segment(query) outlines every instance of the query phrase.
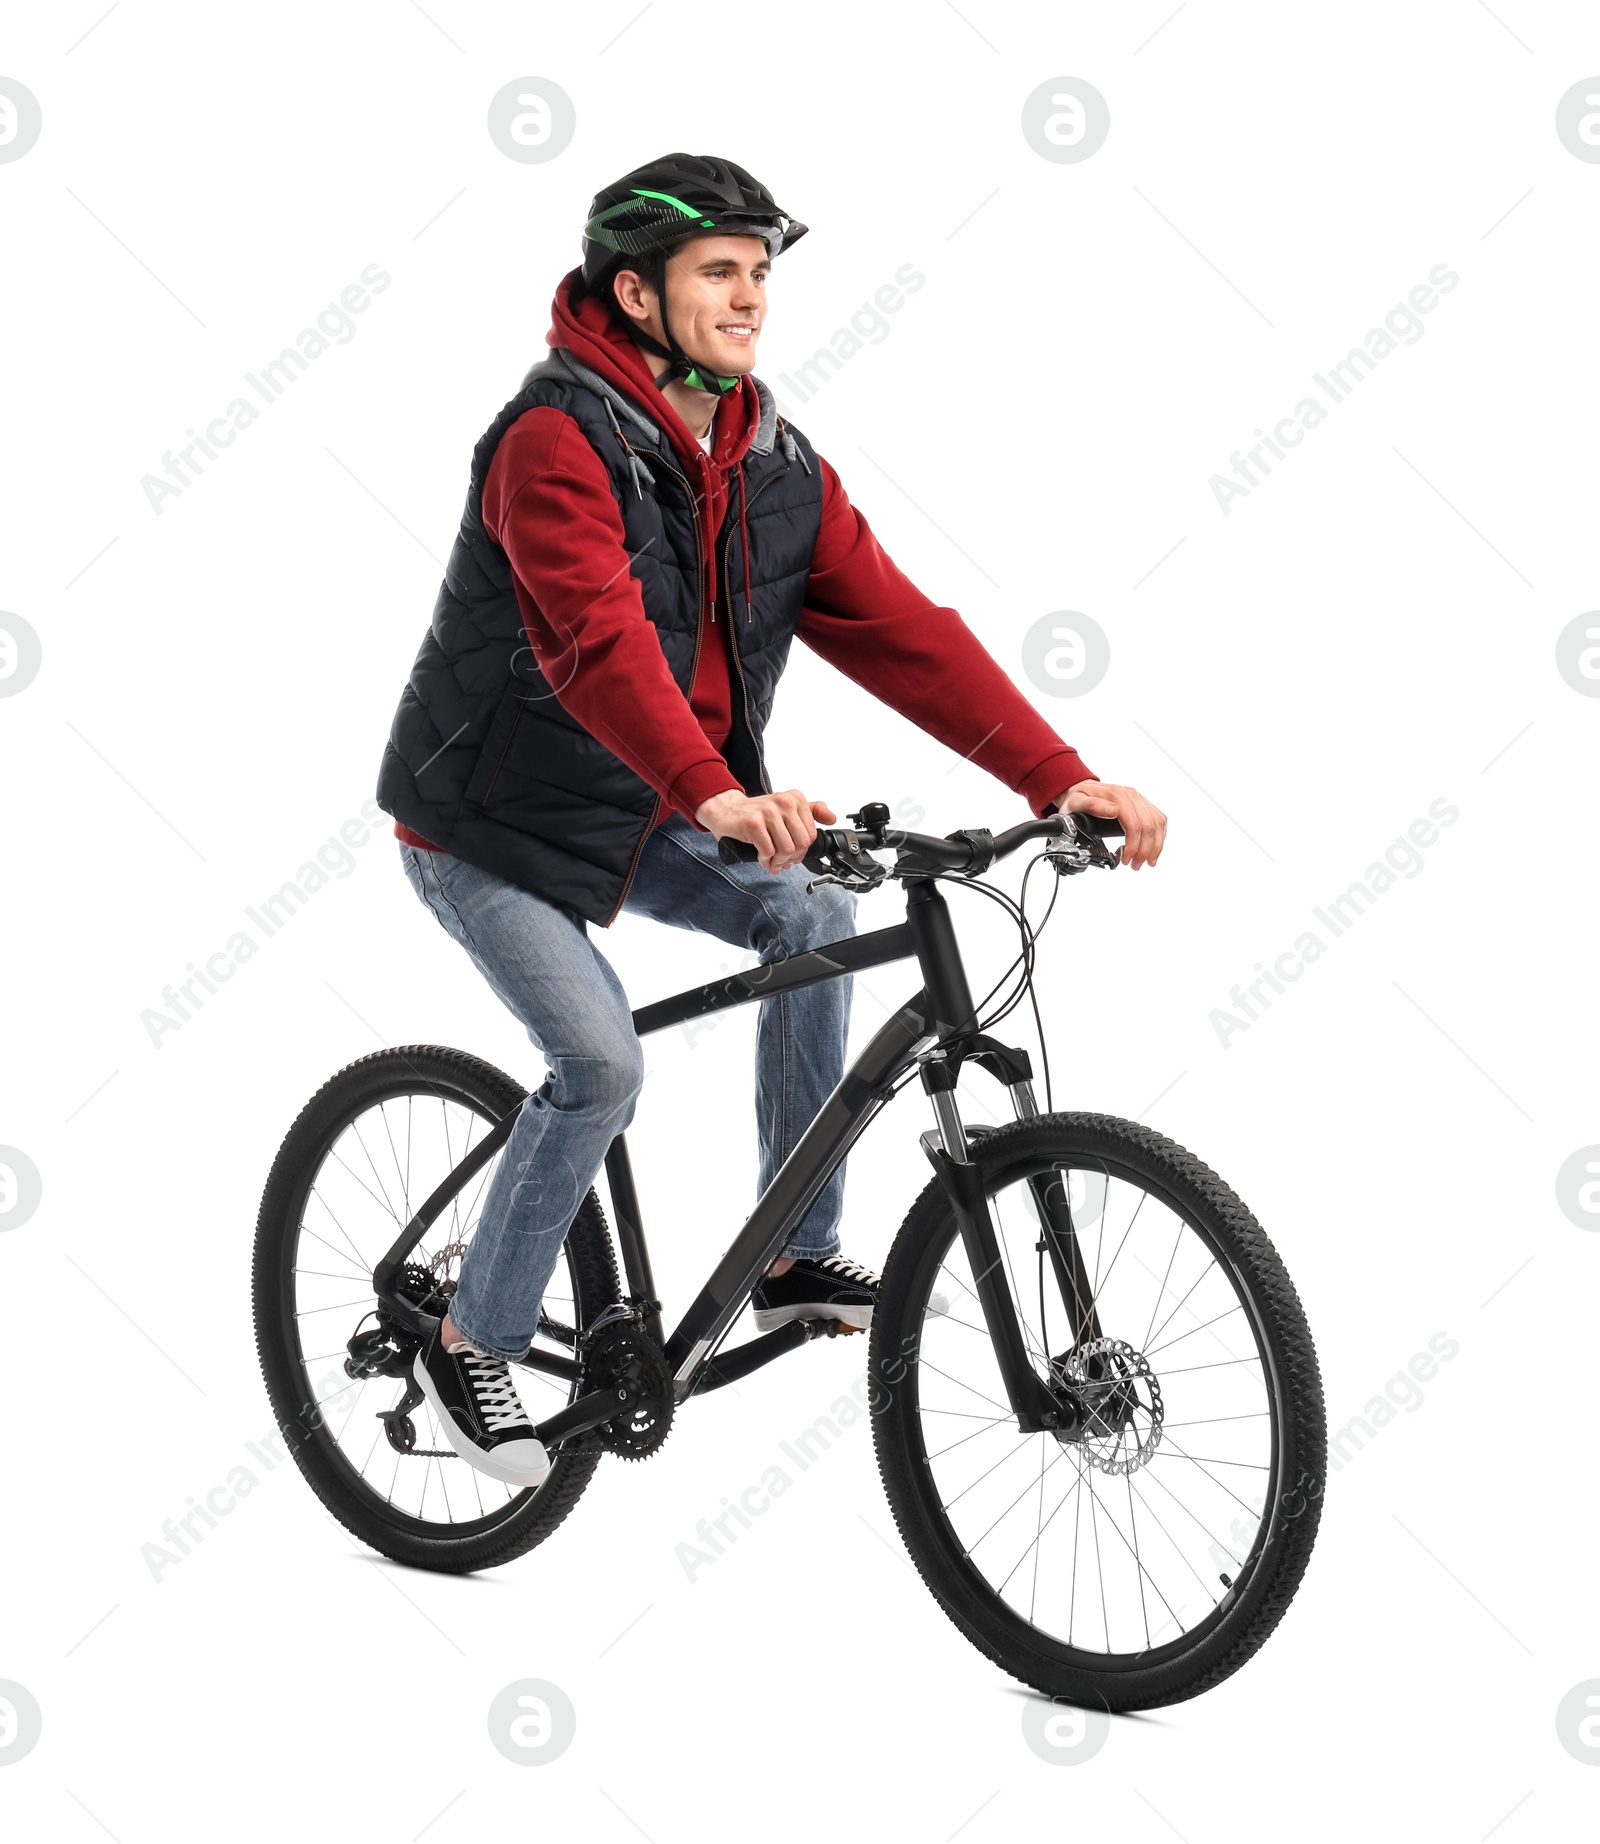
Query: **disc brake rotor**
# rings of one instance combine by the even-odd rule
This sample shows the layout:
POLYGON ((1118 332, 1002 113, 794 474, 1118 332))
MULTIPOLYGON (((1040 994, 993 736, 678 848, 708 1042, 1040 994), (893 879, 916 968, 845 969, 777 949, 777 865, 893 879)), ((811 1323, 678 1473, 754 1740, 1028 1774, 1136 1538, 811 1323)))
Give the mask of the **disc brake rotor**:
POLYGON ((1116 1475, 1130 1474, 1148 1463, 1160 1442, 1164 1411, 1159 1383, 1147 1359, 1124 1340, 1102 1337, 1078 1346, 1051 1362, 1059 1384, 1069 1390, 1082 1408, 1083 1422, 1077 1439, 1090 1463, 1103 1472, 1116 1475))

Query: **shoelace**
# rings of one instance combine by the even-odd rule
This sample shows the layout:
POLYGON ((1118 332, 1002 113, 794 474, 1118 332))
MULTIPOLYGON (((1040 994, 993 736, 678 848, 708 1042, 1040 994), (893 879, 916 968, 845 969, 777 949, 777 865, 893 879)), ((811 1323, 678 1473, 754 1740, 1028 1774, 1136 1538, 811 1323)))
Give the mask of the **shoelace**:
POLYGON ((532 1425, 518 1398, 508 1366, 501 1360, 488 1356, 462 1342, 450 1353, 463 1361, 470 1385, 486 1426, 490 1431, 499 1432, 512 1428, 532 1425))
POLYGON ((848 1281, 874 1289, 881 1285, 881 1276, 855 1261, 840 1254, 821 1259, 820 1265, 838 1274, 848 1281))

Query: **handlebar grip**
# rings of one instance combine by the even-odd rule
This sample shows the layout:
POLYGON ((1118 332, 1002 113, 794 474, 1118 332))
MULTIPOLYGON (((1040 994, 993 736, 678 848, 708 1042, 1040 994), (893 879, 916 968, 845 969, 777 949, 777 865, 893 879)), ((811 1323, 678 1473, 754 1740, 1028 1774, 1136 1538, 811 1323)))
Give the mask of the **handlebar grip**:
POLYGON ((1080 811, 1071 813, 1070 818, 1079 830, 1101 838, 1126 836, 1119 820, 1112 818, 1104 818, 1080 811))
MULTIPOLYGON (((838 845, 843 835, 835 831, 825 829, 820 831, 800 863, 817 876, 830 872, 827 854, 838 845)), ((760 855, 756 847, 746 842, 729 837, 724 837, 718 840, 718 853, 722 862, 729 865, 758 862, 760 855)))

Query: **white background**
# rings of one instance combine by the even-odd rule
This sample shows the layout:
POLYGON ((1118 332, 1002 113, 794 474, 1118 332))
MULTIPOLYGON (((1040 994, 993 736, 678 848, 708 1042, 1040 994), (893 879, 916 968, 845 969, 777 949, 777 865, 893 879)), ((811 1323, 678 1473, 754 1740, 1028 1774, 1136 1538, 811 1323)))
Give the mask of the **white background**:
MULTIPOLYGON (((466 0, 232 8, 91 1, 12 12, 0 67, 41 101, 39 144, 1 172, 6 365, 0 601, 42 636, 39 678, 0 708, 7 930, 0 1138, 38 1165, 43 1205, 1 1241, 5 1455, 0 1672, 39 1700, 43 1740, 0 1774, 0 1813, 18 1836, 491 1836, 562 1821, 600 1839, 883 1825, 916 1840, 1075 1829, 1206 1844, 1289 1824, 1305 1837, 1578 1838, 1598 1784, 1557 1742, 1556 1703, 1600 1668, 1594 1609, 1590 1319, 1599 1243, 1557 1208, 1557 1168, 1594 1140, 1593 827, 1585 804, 1600 708, 1557 675, 1556 635, 1594 603, 1596 167, 1557 139, 1556 101, 1600 68, 1593 9, 1529 0, 1324 5, 900 6, 527 8, 466 0), (140 1016, 360 809, 434 596, 477 437, 542 348, 549 299, 597 187, 673 146, 736 157, 814 229, 778 266, 760 372, 792 371, 906 262, 928 277, 891 326, 796 414, 903 568, 964 615, 1100 776, 1141 786, 1172 816, 1159 869, 1069 884, 1041 960, 1059 1103, 1144 1116, 1236 1186, 1284 1253, 1317 1338, 1335 1428, 1442 1331, 1461 1353, 1330 1482, 1322 1533, 1300 1596, 1261 1655, 1201 1700, 1117 1722, 1092 1761, 1051 1766, 1023 1742, 1023 1694, 960 1639, 905 1563, 861 1424, 692 1584, 673 1551, 861 1373, 865 1341, 827 1342, 693 1407, 649 1466, 608 1462, 558 1535, 505 1570, 460 1581, 375 1564, 284 1465, 157 1582, 140 1552, 271 1428, 249 1330, 248 1255, 259 1192, 282 1132, 328 1074, 385 1041, 457 1044, 537 1083, 539 1059, 405 886, 387 828, 199 1014, 155 1048, 140 1016), (394 279, 340 344, 158 516, 139 482, 370 263, 394 279), (1440 797, 1461 818, 1273 1010, 1222 1046, 1209 1015, 1440 797), (1357 392, 1225 517, 1207 483, 1442 262, 1461 282, 1357 392), (489 1700, 521 1677, 555 1681, 577 1707, 576 1742, 548 1767, 516 1767, 489 1747, 489 1700), (1110 673, 1079 701, 1035 692, 1021 671, 1022 634, 1060 609, 1089 613, 1111 636, 1110 673), (525 74, 558 82, 577 106, 572 145, 548 165, 509 161, 485 132, 488 98, 525 74), (1093 82, 1112 110, 1107 144, 1081 165, 1042 160, 1020 132, 1023 99, 1061 74, 1093 82)), ((653 1042, 635 1148, 661 1283, 680 1308, 749 1205, 749 1016, 653 1042)), ((796 649, 770 738, 774 772, 839 805, 910 802, 935 830, 1021 818, 1015 799, 796 649)), ((876 1265, 922 1181, 913 1090, 854 1159, 845 1247, 876 1265)), ((728 951, 630 920, 604 943, 637 1002, 710 976, 728 951)), ((860 1026, 906 984, 894 969, 857 983, 860 1026)), ((975 959, 1004 941, 966 921, 975 959)))

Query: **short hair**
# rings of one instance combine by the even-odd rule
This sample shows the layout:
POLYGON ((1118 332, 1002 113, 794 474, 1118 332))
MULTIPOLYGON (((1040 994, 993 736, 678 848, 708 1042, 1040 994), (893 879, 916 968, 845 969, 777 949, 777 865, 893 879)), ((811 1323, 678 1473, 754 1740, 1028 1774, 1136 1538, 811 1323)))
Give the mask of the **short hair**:
POLYGON ((657 296, 659 301, 665 297, 667 263, 693 239, 685 238, 672 245, 655 248, 637 255, 620 255, 592 286, 579 279, 577 298, 593 295, 602 300, 614 318, 626 327, 633 324, 617 302, 614 286, 616 276, 624 270, 635 272, 657 296))

